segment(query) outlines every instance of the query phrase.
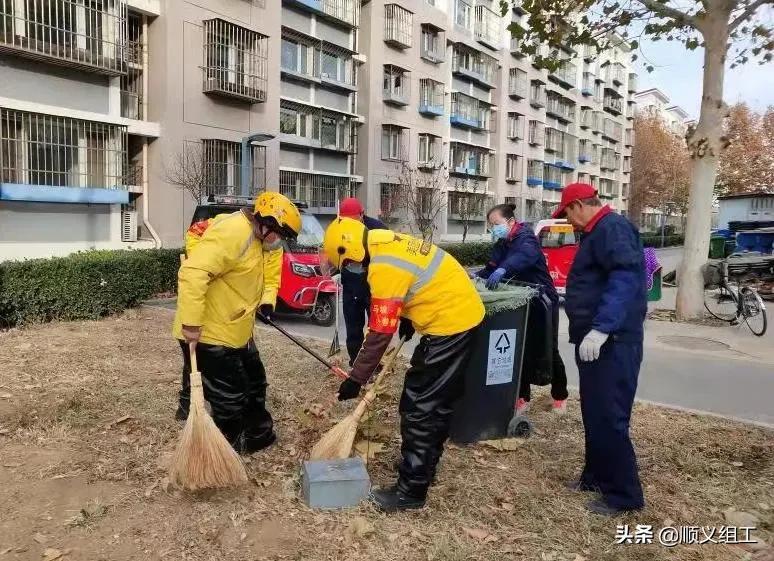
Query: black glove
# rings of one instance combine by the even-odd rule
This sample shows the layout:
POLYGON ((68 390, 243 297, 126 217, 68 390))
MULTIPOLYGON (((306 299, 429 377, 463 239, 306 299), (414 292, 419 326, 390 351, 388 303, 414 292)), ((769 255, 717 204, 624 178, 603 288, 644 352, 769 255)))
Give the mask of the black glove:
POLYGON ((259 308, 258 318, 265 324, 269 324, 267 320, 271 319, 271 315, 273 314, 274 308, 271 304, 262 304, 259 308))
POLYGON ((409 340, 414 336, 415 330, 413 324, 409 319, 405 318, 401 318, 399 328, 399 337, 405 341, 409 340))
POLYGON ((341 384, 339 388, 338 395, 338 400, 343 401, 356 398, 359 394, 361 390, 361 384, 360 384, 351 378, 346 378, 341 384))

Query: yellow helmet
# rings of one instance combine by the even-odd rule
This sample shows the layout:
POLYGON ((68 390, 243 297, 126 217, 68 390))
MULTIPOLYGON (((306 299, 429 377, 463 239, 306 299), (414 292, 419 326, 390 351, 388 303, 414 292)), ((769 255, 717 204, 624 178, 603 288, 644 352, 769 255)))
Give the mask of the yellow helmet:
POLYGON ((333 267, 340 270, 346 260, 358 262, 364 261, 366 257, 366 241, 367 229, 362 222, 349 218, 336 217, 326 230, 323 243, 323 251, 333 267))
POLYGON ((278 234, 286 238, 296 238, 301 230, 302 224, 300 212, 296 206, 285 196, 277 192, 271 192, 267 191, 260 194, 256 199, 254 209, 254 214, 259 221, 278 234))

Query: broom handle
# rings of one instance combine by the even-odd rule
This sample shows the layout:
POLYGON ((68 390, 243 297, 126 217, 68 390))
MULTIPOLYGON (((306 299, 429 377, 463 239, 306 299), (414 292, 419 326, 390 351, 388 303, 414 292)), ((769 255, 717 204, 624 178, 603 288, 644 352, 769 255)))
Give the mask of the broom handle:
POLYGON ((393 353, 388 359, 374 381, 371 387, 353 412, 352 416, 358 419, 362 417, 369 405, 373 402, 376 397, 379 385, 387 373, 392 370, 395 361, 406 339, 401 338, 395 348, 393 353))
POLYGON ((204 404, 204 398, 202 380, 201 374, 198 369, 196 354, 196 342, 189 342, 189 351, 191 367, 190 378, 190 399, 192 403, 195 401, 201 404, 204 404))

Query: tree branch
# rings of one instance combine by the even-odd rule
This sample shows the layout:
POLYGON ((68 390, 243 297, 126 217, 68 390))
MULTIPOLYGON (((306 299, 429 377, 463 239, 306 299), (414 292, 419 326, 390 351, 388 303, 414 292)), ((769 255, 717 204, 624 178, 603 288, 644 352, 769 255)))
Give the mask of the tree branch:
POLYGON ((689 14, 667 5, 656 0, 636 0, 656 15, 660 17, 669 18, 683 23, 688 26, 698 29, 699 23, 695 16, 689 14))
POLYGON ((739 25, 751 17, 759 7, 766 5, 774 5, 774 0, 756 0, 746 8, 745 8, 743 12, 732 21, 729 26, 729 32, 733 32, 739 25))

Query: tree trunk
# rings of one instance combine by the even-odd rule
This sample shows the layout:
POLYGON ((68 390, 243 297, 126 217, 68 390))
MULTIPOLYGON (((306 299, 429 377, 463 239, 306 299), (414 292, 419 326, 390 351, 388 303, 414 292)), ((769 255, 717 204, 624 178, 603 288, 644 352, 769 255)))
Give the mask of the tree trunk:
POLYGON ((728 36, 728 24, 729 14, 716 9, 702 31, 705 43, 703 83, 703 92, 699 122, 689 141, 689 147, 694 163, 690 192, 682 263, 678 272, 677 318, 683 320, 701 318, 704 312, 703 303, 704 284, 701 270, 708 257, 714 187, 722 144, 721 139, 725 107, 722 99, 728 36))

